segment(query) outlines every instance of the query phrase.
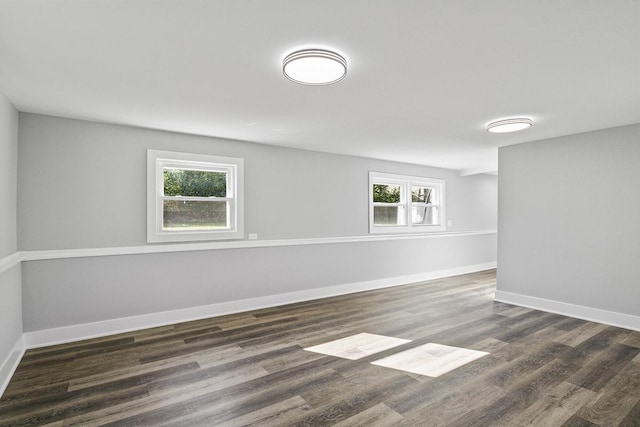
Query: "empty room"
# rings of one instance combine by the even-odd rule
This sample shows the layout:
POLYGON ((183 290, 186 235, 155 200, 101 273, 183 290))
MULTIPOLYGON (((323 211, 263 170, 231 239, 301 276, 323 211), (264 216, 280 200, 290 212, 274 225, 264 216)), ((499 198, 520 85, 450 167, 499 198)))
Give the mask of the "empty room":
POLYGON ((0 426, 500 426, 640 426, 640 1, 354 0, 0 0, 0 426))

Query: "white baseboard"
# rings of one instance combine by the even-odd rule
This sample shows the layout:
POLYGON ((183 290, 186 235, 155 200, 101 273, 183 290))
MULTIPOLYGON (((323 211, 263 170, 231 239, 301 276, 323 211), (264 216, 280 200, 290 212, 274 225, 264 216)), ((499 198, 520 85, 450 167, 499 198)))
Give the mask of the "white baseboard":
POLYGON ((10 353, 0 367, 0 396, 1 398, 6 388, 25 352, 25 348, 23 336, 20 336, 14 346, 10 353))
POLYGON ((636 316, 599 309, 551 300, 519 294, 497 290, 495 294, 495 301, 511 304, 553 313, 623 328, 640 331, 640 316, 636 316))
POLYGON ((35 348, 116 334, 171 324, 236 313, 270 307, 352 293, 401 285, 486 270, 496 268, 496 261, 482 264, 473 265, 412 275, 366 281, 327 287, 227 302, 135 316, 29 332, 24 333, 25 348, 35 348))

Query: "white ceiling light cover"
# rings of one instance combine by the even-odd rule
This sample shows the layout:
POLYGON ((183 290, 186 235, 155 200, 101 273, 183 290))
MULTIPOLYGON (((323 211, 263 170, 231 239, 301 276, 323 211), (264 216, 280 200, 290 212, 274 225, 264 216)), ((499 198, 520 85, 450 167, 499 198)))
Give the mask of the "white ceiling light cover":
POLYGON ((321 49, 307 49, 293 52, 285 57, 283 61, 283 73, 289 79, 297 83, 308 85, 325 85, 335 83, 341 80, 346 76, 347 70, 347 63, 344 57, 334 52, 321 49))
POLYGON ((509 119, 501 120, 492 122, 487 125, 487 131, 494 133, 506 133, 518 131, 527 129, 532 127, 533 123, 531 119, 527 118, 511 118, 509 119))

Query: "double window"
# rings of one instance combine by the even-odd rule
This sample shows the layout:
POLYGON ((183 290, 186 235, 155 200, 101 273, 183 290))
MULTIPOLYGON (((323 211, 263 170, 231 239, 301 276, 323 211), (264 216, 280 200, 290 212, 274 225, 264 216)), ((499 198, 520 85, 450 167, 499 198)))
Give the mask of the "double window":
POLYGON ((148 213, 147 226, 147 241, 152 242, 196 241, 222 239, 243 239, 243 159, 205 155, 154 150, 148 150, 147 157, 148 186, 147 209, 148 213))
POLYGON ((374 172, 369 172, 369 225, 370 233, 416 233, 438 231, 444 231, 444 196, 445 184, 444 180, 374 172))

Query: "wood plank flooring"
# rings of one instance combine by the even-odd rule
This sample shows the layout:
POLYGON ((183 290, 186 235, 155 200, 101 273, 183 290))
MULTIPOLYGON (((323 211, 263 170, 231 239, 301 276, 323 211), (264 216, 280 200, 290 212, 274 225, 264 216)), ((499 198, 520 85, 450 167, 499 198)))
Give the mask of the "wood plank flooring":
POLYGON ((28 351, 25 355, 0 402, 0 426, 279 426, 640 426, 640 333, 539 311, 494 302, 495 270, 462 276, 248 312, 28 351), (435 378, 374 365, 374 361, 429 343, 486 351, 487 355, 435 378), (363 332, 412 341, 354 361, 302 350, 363 332))

